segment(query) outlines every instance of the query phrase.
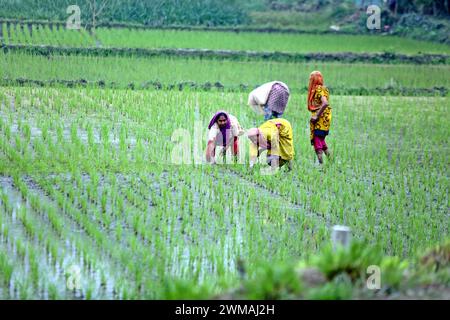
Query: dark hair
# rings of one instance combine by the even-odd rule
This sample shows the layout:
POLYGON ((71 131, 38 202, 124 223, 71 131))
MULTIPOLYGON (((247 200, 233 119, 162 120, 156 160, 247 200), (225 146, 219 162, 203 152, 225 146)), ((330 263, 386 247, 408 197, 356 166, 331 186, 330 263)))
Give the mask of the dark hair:
POLYGON ((223 116, 227 119, 228 119, 228 117, 226 113, 222 112, 218 114, 216 118, 216 123, 222 115, 223 116))

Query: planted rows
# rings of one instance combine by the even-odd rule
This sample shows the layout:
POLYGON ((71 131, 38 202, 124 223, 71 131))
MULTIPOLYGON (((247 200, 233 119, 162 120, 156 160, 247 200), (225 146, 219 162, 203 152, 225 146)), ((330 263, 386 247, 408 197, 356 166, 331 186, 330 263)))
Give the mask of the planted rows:
MULTIPOLYGON (((315 165, 308 132, 308 112, 301 106, 305 97, 294 94, 286 113, 294 128, 296 155, 293 172, 270 176, 261 174, 259 163, 252 172, 244 164, 210 165, 175 165, 171 159, 174 148, 179 141, 172 136, 177 129, 182 131, 184 137, 198 138, 197 152, 190 144, 191 160, 204 153, 207 121, 214 111, 222 105, 238 118, 246 129, 262 122, 243 103, 246 93, 138 91, 83 88, 25 88, 11 87, 0 90, 0 238, 1 298, 162 298, 197 295, 196 288, 201 288, 204 294, 215 295, 237 286, 240 280, 239 266, 244 265, 247 276, 252 277, 257 274, 261 262, 305 257, 316 252, 329 242, 329 228, 335 224, 350 225, 355 239, 367 245, 378 244, 386 254, 410 258, 425 245, 441 242, 448 231, 448 177, 444 174, 447 164, 441 160, 442 153, 447 151, 446 131, 448 98, 331 97, 334 114, 333 130, 328 141, 335 155, 334 162, 327 163, 321 172, 315 165), (67 289, 72 266, 79 267, 82 282, 77 290, 67 289), (199 132, 193 126, 197 120, 202 124, 199 132), (432 125, 428 127, 420 125, 425 119, 432 125)), ((249 146, 242 136, 241 149, 244 154, 249 146)))
POLYGON ((383 53, 353 53, 349 52, 335 53, 324 53, 320 52, 306 53, 271 52, 257 51, 242 51, 199 49, 159 48, 155 49, 151 48, 129 47, 67 47, 44 45, 12 44, 2 44, 1 48, 3 52, 7 53, 12 52, 23 52, 38 55, 48 56, 56 54, 59 55, 84 55, 105 57, 109 56, 142 57, 183 57, 187 58, 191 57, 205 59, 223 59, 235 61, 255 61, 265 60, 283 62, 330 62, 353 63, 396 64, 402 63, 409 64, 448 64, 450 59, 448 54, 421 54, 409 55, 385 52, 383 53))
POLYGON ((66 56, 52 55, 47 57, 18 53, 0 54, 0 76, 4 84, 26 85, 31 84, 42 86, 50 85, 77 86, 93 86, 118 88, 195 89, 206 90, 210 89, 244 91, 249 91, 261 83, 275 79, 281 80, 288 84, 292 92, 306 92, 309 72, 321 69, 333 94, 360 95, 376 94, 409 95, 446 95, 450 86, 448 75, 449 65, 386 65, 323 63, 290 63, 253 61, 247 62, 213 60, 206 62, 197 58, 143 58, 75 56, 66 56), (124 74, 123 70, 131 71, 124 74), (353 77, 347 77, 350 72, 353 77))
POLYGON ((166 48, 182 48, 239 51, 302 53, 320 52, 327 53, 352 52, 361 54, 386 52, 411 55, 425 54, 450 54, 450 49, 448 45, 421 41, 392 36, 366 35, 318 34, 297 34, 275 33, 245 32, 229 32, 196 30, 145 30, 122 28, 96 28, 95 37, 83 28, 79 30, 67 30, 64 25, 46 25, 14 24, 5 22, 1 25, 5 44, 16 44, 63 45, 80 47, 96 45, 94 39, 98 40, 98 44, 110 48, 145 48, 149 49, 166 48))

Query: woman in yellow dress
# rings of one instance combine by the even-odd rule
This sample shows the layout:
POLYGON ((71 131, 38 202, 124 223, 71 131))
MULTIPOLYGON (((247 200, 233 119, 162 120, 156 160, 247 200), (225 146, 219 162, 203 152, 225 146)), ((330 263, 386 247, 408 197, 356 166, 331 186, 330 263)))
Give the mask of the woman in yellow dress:
POLYGON ((318 71, 313 71, 310 75, 308 94, 307 103, 308 109, 311 113, 310 124, 310 139, 311 143, 314 147, 319 163, 323 164, 323 154, 324 152, 328 158, 331 154, 325 140, 326 137, 329 133, 332 116, 332 110, 329 104, 329 92, 324 83, 322 74, 318 71))
POLYGON ((267 121, 258 128, 252 128, 248 130, 247 135, 250 141, 250 167, 253 167, 257 159, 264 150, 268 150, 267 157, 267 164, 276 168, 287 164, 288 170, 292 170, 292 161, 295 156, 293 138, 293 131, 290 123, 286 119, 276 118, 267 121))

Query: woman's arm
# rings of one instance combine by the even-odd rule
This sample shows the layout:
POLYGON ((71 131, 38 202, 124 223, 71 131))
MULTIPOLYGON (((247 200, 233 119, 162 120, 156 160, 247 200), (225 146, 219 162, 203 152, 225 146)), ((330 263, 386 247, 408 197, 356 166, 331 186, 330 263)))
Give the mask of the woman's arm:
POLYGON ((214 164, 215 162, 215 141, 213 140, 209 140, 208 143, 206 151, 206 162, 214 164))
POLYGON ((325 109, 329 105, 326 97, 324 96, 321 97, 322 105, 315 115, 311 117, 311 121, 313 122, 317 122, 317 121, 325 109))
POLYGON ((259 152, 258 147, 255 143, 251 142, 250 145, 250 155, 249 160, 250 168, 252 168, 255 164, 259 155, 259 152))

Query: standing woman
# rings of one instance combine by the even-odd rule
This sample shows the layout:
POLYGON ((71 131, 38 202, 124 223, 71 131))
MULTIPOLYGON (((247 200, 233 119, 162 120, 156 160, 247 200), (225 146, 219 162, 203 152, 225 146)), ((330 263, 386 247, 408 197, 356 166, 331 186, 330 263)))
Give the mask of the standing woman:
POLYGON ((308 109, 312 114, 310 120, 310 139, 311 143, 314 147, 319 163, 323 164, 323 153, 325 153, 327 157, 330 157, 330 152, 326 143, 325 139, 329 132, 332 116, 332 110, 329 104, 329 94, 328 89, 324 86, 323 75, 318 71, 313 71, 310 75, 308 94, 307 101, 308 109))

